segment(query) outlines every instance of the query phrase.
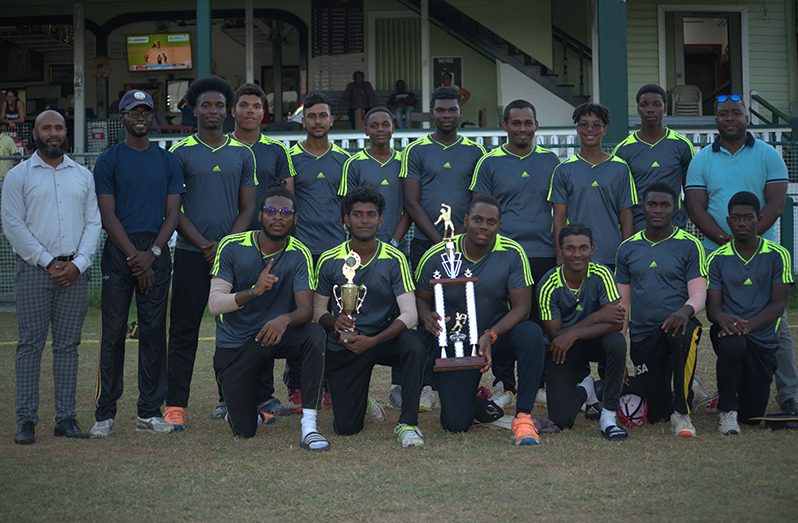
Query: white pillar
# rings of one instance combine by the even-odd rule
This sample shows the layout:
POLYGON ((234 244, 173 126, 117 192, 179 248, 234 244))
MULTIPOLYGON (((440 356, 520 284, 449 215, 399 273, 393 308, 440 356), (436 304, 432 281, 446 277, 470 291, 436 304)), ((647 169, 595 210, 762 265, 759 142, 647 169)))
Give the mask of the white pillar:
POLYGON ((245 76, 246 82, 251 83, 254 81, 254 41, 253 12, 253 0, 245 0, 245 45, 246 67, 245 76))
MULTIPOLYGON (((420 26, 421 46, 422 92, 422 103, 421 112, 425 112, 430 111, 431 90, 430 37, 429 32, 430 28, 429 19, 429 0, 421 0, 420 5, 420 26)), ((423 128, 429 128, 430 124, 428 120, 422 123, 423 128)))
POLYGON ((72 139, 73 147, 73 151, 77 153, 81 153, 85 151, 85 100, 84 55, 85 51, 84 34, 85 29, 84 8, 83 3, 79 2, 74 4, 73 18, 74 44, 74 73, 73 77, 74 95, 74 129, 72 139))

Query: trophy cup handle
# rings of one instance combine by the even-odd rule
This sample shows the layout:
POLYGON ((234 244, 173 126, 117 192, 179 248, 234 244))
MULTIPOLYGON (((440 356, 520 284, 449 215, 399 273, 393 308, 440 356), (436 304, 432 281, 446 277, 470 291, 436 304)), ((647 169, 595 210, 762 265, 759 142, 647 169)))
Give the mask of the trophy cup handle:
POLYGON ((339 310, 343 310, 343 305, 341 300, 341 296, 339 288, 339 285, 335 284, 332 288, 332 294, 333 296, 337 306, 338 306, 339 310))
POLYGON ((356 313, 359 313, 360 309, 361 309, 367 294, 367 289, 366 285, 361 284, 358 289, 358 299, 356 309, 356 313), (362 294, 360 294, 361 289, 362 290, 362 294))

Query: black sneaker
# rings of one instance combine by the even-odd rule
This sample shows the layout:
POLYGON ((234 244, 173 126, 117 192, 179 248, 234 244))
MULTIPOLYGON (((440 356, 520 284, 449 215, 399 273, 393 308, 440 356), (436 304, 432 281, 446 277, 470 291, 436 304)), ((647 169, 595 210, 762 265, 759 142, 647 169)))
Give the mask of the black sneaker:
POLYGON ((91 436, 87 433, 82 431, 74 418, 68 418, 56 423, 54 430, 54 436, 81 439, 87 439, 91 436))
POLYGON ((35 443, 35 424, 31 421, 26 421, 18 424, 18 429, 15 435, 14 439, 14 443, 23 445, 35 443))
POLYGON ((792 398, 787 400, 781 404, 781 410, 786 414, 792 415, 794 416, 798 415, 798 399, 792 398))

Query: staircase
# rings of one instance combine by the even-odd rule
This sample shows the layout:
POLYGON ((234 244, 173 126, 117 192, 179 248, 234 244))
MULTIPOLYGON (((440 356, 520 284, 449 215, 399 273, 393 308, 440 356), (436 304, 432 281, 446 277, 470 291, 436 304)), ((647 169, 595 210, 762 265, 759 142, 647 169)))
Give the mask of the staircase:
MULTIPOLYGON (((552 70, 460 10, 443 0, 429 0, 429 14, 430 22, 478 52, 490 60, 498 60, 511 66, 569 104, 576 106, 589 100, 589 88, 591 57, 590 49, 557 28, 553 28, 552 35, 555 52, 556 71, 552 70)), ((420 0, 398 0, 414 12, 420 12, 420 0)))

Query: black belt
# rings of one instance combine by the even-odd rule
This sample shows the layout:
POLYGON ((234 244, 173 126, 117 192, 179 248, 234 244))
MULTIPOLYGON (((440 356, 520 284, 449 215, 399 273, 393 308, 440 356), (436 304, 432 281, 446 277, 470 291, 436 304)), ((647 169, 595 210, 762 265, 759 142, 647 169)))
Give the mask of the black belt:
POLYGON ((72 255, 64 256, 58 256, 54 258, 57 261, 65 262, 69 262, 73 261, 76 257, 76 256, 77 255, 73 254, 72 255))

